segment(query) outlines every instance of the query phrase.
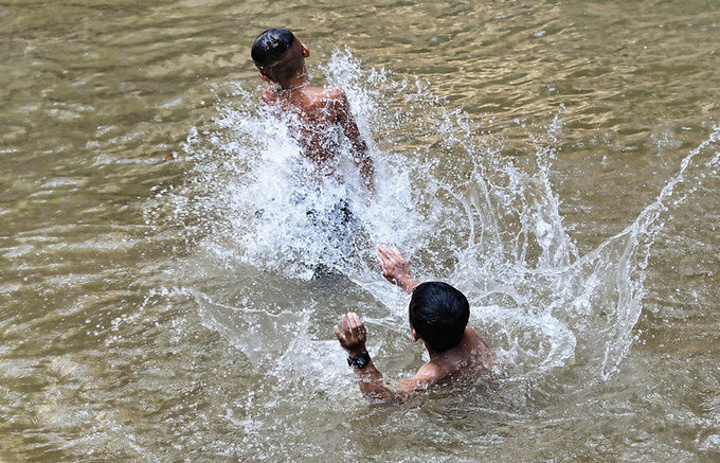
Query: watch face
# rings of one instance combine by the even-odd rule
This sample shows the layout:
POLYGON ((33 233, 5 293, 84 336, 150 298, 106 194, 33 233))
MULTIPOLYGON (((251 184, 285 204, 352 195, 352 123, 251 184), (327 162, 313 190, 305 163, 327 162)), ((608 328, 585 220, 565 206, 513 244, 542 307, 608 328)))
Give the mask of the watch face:
POLYGON ((348 364, 355 368, 362 369, 368 364, 370 359, 369 355, 367 353, 363 354, 360 354, 354 357, 348 357, 348 364))

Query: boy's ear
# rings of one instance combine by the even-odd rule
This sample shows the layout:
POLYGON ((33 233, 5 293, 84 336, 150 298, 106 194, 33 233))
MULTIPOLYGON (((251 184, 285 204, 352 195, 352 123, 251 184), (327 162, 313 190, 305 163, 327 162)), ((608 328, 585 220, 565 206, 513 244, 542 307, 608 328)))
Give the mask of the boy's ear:
POLYGON ((263 81, 270 83, 272 83, 272 81, 269 77, 262 73, 263 72, 258 71, 258 74, 263 81))
POLYGON ((420 338, 421 340, 420 336, 415 329, 412 329, 413 341, 413 342, 417 342, 420 338))
POLYGON ((306 58, 310 56, 310 52, 307 46, 303 43, 301 43, 302 56, 306 58))

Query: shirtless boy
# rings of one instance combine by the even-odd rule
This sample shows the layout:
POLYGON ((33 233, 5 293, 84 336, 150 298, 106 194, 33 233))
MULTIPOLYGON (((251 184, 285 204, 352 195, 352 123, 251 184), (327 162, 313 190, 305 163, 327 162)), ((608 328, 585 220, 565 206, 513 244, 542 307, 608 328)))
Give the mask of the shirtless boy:
POLYGON ((374 404, 399 403, 428 390, 432 385, 447 383, 467 383, 483 375, 490 375, 495 356, 488 348, 481 336, 471 327, 467 325, 469 317, 469 303, 462 293, 450 285, 440 282, 427 282, 420 284, 411 276, 408 265, 399 250, 380 245, 377 250, 379 263, 384 277, 393 284, 397 284, 412 295, 409 307, 409 318, 414 342, 422 339, 431 359, 421 367, 413 377, 401 380, 399 388, 391 389, 384 385, 382 376, 373 363, 366 350, 366 329, 357 314, 351 312, 341 316, 341 326, 335 326, 334 331, 341 345, 348 353, 348 363, 352 366, 359 380, 360 389, 367 401, 374 404))
POLYGON ((338 178, 336 171, 338 166, 337 156, 340 146, 340 141, 336 132, 338 128, 350 142, 353 160, 359 168, 363 183, 370 193, 374 193, 374 166, 366 144, 360 134, 356 123, 351 113, 348 101, 342 89, 312 86, 305 68, 305 58, 309 57, 309 49, 287 29, 268 29, 257 37, 252 46, 251 55, 262 79, 267 82, 277 84, 276 88, 263 90, 262 99, 282 114, 296 117, 299 123, 297 127, 290 126, 291 134, 300 145, 305 156, 315 164, 318 180, 327 177, 338 178))

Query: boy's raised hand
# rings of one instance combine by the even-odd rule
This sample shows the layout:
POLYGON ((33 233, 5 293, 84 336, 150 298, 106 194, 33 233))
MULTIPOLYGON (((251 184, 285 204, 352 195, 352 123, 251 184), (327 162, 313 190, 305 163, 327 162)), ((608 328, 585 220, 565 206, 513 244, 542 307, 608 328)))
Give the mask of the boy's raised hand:
POLYGON ((382 274, 390 283, 399 285, 404 288, 407 292, 411 292, 418 283, 413 278, 410 273, 409 266, 401 252, 397 249, 382 245, 377 246, 377 261, 380 266, 382 274))
POLYGON ((342 328, 337 325, 334 326, 334 331, 342 347, 347 351, 350 356, 355 356, 359 354, 367 352, 365 345, 366 337, 366 328, 356 313, 350 312, 341 316, 341 324, 342 328))

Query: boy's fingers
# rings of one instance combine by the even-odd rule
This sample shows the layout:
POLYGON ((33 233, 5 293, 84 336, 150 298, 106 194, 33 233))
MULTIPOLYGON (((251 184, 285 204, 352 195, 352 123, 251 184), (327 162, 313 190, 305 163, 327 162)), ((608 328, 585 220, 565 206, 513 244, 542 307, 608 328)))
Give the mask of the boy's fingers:
POLYGON ((379 245, 377 248, 378 257, 378 261, 385 261, 394 263, 398 263, 404 261, 404 258, 402 254, 399 250, 395 248, 391 248, 384 245, 379 245))
POLYGON ((358 332, 359 333, 365 332, 364 331, 364 327, 363 323, 358 316, 357 320, 357 324, 356 328, 358 332))
POLYGON ((342 341, 344 340, 344 336, 343 336, 341 331, 337 324, 335 325, 333 329, 334 332, 338 340, 342 341))
POLYGON ((383 245, 379 245, 377 248, 377 251, 378 257, 382 257, 386 258, 387 257, 389 252, 389 248, 388 247, 383 245))
POLYGON ((349 324, 351 332, 354 336, 358 336, 362 335, 365 331, 364 325, 359 316, 355 313, 348 313, 349 324))
POLYGON ((383 274, 388 274, 390 266, 394 264, 397 259, 392 249, 386 246, 380 245, 378 248, 378 253, 377 260, 381 268, 383 274))
POLYGON ((349 311, 344 317, 346 321, 346 325, 344 326, 345 336, 351 336, 355 330, 357 332, 357 315, 349 311))
POLYGON ((357 331, 358 327, 359 317, 354 313, 350 312, 349 314, 348 312, 348 317, 349 325, 352 331, 357 331))

